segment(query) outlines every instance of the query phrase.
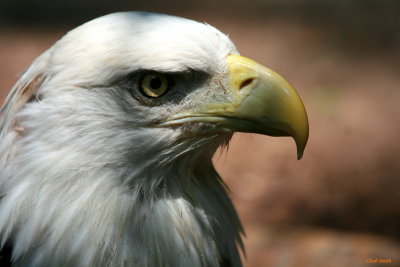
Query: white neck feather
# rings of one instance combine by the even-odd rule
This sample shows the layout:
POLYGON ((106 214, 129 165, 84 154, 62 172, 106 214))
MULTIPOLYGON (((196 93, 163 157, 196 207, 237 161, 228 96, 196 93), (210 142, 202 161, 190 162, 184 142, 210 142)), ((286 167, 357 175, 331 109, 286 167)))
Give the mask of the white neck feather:
POLYGON ((136 173, 135 177, 121 178, 133 170, 126 167, 116 168, 101 166, 78 167, 74 153, 61 150, 50 154, 32 154, 30 159, 16 157, 13 161, 24 165, 10 165, 3 174, 2 180, 12 177, 9 183, 3 183, 4 196, 0 205, 0 234, 4 243, 7 239, 13 243, 13 256, 17 265, 40 266, 59 266, 65 264, 79 266, 218 266, 222 258, 229 260, 233 266, 241 266, 236 244, 240 242, 241 226, 224 188, 207 155, 208 159, 185 155, 171 163, 147 172, 152 177, 140 177, 143 173, 136 173), (40 170, 34 166, 47 166, 40 170))

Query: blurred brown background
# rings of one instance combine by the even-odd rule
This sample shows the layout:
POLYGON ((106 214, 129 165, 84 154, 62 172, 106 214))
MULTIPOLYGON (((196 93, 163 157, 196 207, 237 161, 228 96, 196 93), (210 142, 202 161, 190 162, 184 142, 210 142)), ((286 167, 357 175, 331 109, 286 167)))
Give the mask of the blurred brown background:
POLYGON ((400 266, 400 2, 395 0, 292 0, 176 1, 147 0, 142 2, 117 0, 75 1, 27 0, 13 1, 3 0, 0 5, 0 100, 4 99, 8 90, 15 82, 19 73, 36 57, 70 29, 92 18, 115 11, 140 10, 167 13, 208 22, 229 35, 243 55, 252 58, 277 71, 290 81, 302 97, 309 114, 310 126, 310 140, 303 159, 296 162, 294 141, 286 138, 273 138, 257 135, 235 134, 228 152, 216 153, 215 162, 218 170, 231 189, 231 196, 238 210, 246 231, 247 259, 243 260, 247 267, 270 266, 276 267, 307 266, 371 266, 376 259, 392 260, 378 265, 400 266))

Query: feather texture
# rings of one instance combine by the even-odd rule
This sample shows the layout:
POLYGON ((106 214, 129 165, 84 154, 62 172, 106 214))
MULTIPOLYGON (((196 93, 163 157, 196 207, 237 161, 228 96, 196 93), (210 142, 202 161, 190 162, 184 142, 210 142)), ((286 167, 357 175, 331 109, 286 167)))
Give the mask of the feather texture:
POLYGON ((211 158, 216 149, 230 140, 230 133, 183 138, 201 129, 202 125, 192 125, 187 128, 151 128, 146 125, 165 114, 190 107, 194 103, 222 93, 216 89, 216 84, 227 83, 225 56, 238 52, 227 37, 211 26, 179 18, 155 14, 129 12, 112 14, 89 22, 70 32, 36 60, 22 76, 10 93, 1 111, 0 124, 0 227, 1 245, 12 244, 12 260, 15 266, 224 266, 241 266, 237 245, 241 245, 241 226, 223 183, 212 165, 211 158), (121 79, 140 70, 148 70, 172 73, 204 72, 208 78, 200 81, 188 75, 187 85, 181 88, 182 98, 151 106, 137 102, 121 84, 121 79))

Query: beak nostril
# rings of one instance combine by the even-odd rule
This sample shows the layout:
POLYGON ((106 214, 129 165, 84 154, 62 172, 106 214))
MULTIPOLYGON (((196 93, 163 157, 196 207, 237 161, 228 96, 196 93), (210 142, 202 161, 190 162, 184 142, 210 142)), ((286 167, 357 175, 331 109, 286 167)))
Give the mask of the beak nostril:
POLYGON ((249 78, 245 80, 240 84, 239 90, 243 89, 243 88, 252 83, 254 79, 253 78, 249 78))

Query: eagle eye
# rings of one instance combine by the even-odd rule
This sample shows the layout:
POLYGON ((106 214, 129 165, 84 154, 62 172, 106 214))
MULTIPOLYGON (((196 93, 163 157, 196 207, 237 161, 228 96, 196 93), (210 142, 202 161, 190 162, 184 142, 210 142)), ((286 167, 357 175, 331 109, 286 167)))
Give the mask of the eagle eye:
POLYGON ((159 73, 149 73, 144 75, 140 82, 140 88, 143 94, 148 97, 155 98, 159 97, 163 95, 168 91, 169 87, 168 80, 166 76, 166 75, 159 73))

